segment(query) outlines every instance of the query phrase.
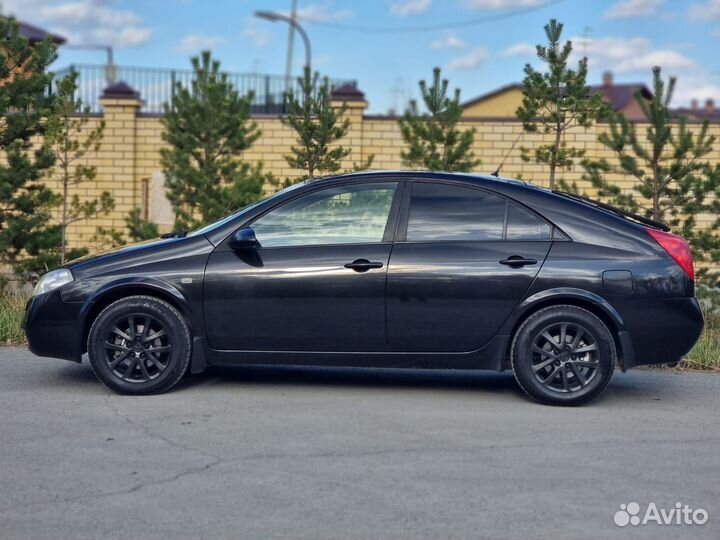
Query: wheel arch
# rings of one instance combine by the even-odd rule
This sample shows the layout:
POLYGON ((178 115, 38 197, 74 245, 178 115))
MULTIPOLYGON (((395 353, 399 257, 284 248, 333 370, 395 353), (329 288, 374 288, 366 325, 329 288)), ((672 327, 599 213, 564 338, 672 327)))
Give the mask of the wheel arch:
POLYGON ((514 316, 504 325, 509 338, 504 357, 505 368, 509 367, 509 357, 511 345, 518 328, 528 317, 539 310, 557 305, 571 305, 587 310, 599 318, 606 326, 613 337, 618 354, 618 359, 624 371, 625 359, 634 359, 634 353, 622 317, 612 305, 599 295, 581 289, 560 288, 540 292, 531 296, 526 299, 516 308, 514 316))
POLYGON ((187 301, 179 290, 167 283, 158 280, 146 278, 128 278, 109 283, 97 291, 86 301, 80 314, 81 328, 79 348, 81 354, 87 352, 87 341, 90 329, 97 316, 108 306, 114 302, 123 298, 136 295, 152 296, 167 302, 178 310, 184 317, 192 333, 194 331, 193 320, 187 301))

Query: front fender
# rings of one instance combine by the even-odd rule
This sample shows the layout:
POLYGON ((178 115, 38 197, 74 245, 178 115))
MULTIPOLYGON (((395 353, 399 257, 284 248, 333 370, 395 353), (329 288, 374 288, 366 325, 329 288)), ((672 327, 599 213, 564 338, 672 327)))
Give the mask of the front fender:
MULTIPOLYGON (((83 300, 83 304, 78 316, 79 329, 83 329, 77 336, 79 341, 78 350, 83 350, 84 342, 90 322, 105 306, 125 296, 137 294, 150 294, 169 301, 178 308, 190 326, 192 332, 199 328, 199 322, 195 320, 188 300, 182 292, 170 283, 155 278, 142 276, 126 276, 102 284, 83 300)), ((77 301, 73 296, 75 291, 69 291, 63 295, 66 301, 77 301)))

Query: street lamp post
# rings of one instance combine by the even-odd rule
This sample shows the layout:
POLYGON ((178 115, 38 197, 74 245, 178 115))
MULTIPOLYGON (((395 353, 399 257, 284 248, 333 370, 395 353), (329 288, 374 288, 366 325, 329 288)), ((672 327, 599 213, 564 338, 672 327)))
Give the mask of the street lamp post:
POLYGON ((106 81, 108 85, 114 83, 116 78, 117 72, 114 62, 113 48, 111 45, 89 44, 66 44, 63 48, 91 50, 104 50, 107 56, 106 71, 106 81))
POLYGON ((282 21, 286 22, 299 32, 304 42, 306 57, 305 66, 310 70, 311 64, 311 47, 308 35, 299 23, 294 18, 279 13, 268 11, 256 11, 255 16, 262 19, 273 22, 282 21))

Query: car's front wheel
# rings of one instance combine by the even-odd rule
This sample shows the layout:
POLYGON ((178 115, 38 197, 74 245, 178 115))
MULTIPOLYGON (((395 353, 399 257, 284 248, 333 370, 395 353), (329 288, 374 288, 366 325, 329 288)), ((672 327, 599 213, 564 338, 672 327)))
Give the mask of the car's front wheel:
POLYGON ((521 388, 531 397, 542 403, 557 405, 579 405, 596 397, 606 388, 612 376, 617 358, 615 343, 609 330, 599 318, 587 310, 571 305, 560 305, 542 309, 529 316, 517 330, 511 348, 511 358, 514 375, 521 388))
POLYGON ((187 323, 175 307, 160 299, 151 296, 137 295, 118 300, 106 307, 97 317, 91 327, 88 338, 88 355, 92 369, 100 381, 114 391, 125 394, 153 394, 167 391, 181 379, 188 367, 191 353, 191 335, 187 323))

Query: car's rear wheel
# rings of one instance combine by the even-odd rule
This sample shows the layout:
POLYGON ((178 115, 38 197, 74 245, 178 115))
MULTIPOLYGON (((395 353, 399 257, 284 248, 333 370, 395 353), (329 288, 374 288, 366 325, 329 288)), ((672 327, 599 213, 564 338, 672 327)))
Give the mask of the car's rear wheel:
POLYGON ((529 316, 518 329, 514 337, 511 349, 511 358, 514 375, 519 385, 529 396, 542 403, 557 405, 577 405, 585 403, 598 396, 607 386, 612 376, 617 358, 616 348, 612 335, 604 323, 596 316, 587 310, 571 305, 560 305, 542 309, 529 316))
POLYGON ((104 309, 93 322, 88 337, 88 355, 92 369, 100 381, 114 391, 126 394, 153 394, 167 391, 181 379, 189 364, 191 349, 191 336, 187 323, 179 312, 170 304, 156 297, 139 295, 124 298, 114 302, 104 309))

